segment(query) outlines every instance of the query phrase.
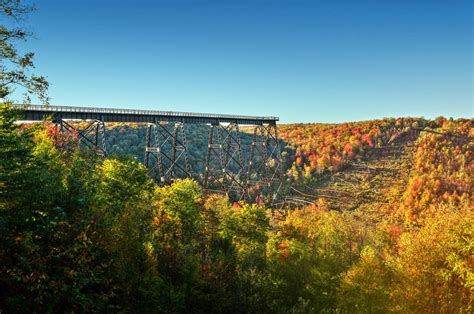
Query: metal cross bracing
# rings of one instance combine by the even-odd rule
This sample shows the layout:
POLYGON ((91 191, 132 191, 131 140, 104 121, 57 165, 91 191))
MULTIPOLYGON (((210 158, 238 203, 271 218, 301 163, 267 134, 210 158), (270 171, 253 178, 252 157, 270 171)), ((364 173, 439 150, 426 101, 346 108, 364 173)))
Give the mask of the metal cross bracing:
POLYGON ((245 167, 242 152, 239 128, 238 124, 230 123, 229 125, 215 124, 211 125, 209 130, 208 147, 205 163, 205 167, 203 179, 203 184, 205 191, 210 192, 225 193, 231 201, 240 201, 246 196, 246 188, 245 167))
POLYGON ((163 185, 171 183, 174 179, 183 178, 189 178, 191 174, 187 151, 184 124, 179 122, 172 123, 148 123, 146 132, 145 165, 149 170, 150 174, 159 178, 159 183, 163 185))
POLYGON ((60 136, 65 135, 69 139, 61 144, 65 145, 60 149, 65 149, 76 144, 90 148, 97 155, 105 158, 107 154, 106 147, 105 125, 103 121, 97 120, 86 121, 89 123, 82 129, 78 126, 76 126, 62 119, 58 119, 54 122, 57 126, 60 136))
POLYGON ((257 201, 262 200, 266 197, 269 202, 275 202, 279 196, 284 180, 283 167, 283 163, 281 155, 281 151, 276 124, 271 124, 267 125, 261 125, 254 128, 252 143, 249 159, 247 165, 247 189, 249 201, 257 201))

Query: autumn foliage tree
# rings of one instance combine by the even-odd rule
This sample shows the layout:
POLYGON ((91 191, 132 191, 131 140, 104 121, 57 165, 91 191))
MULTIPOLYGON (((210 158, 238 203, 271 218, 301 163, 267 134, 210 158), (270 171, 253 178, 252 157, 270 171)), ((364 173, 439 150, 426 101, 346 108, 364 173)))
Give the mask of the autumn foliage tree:
POLYGON ((386 188, 387 202, 350 211, 330 209, 323 199, 310 206, 289 211, 278 219, 263 205, 239 203, 232 204, 222 195, 205 195, 195 180, 178 180, 169 186, 156 186, 143 165, 132 159, 109 158, 104 160, 77 146, 64 150, 57 147, 55 134, 46 126, 20 127, 14 123, 18 113, 8 105, 2 105, 0 124, 0 222, 0 258, 0 303, 5 311, 16 312, 34 308, 40 311, 237 312, 422 312, 426 310, 448 312, 472 312, 472 183, 471 179, 472 161, 469 143, 454 141, 444 133, 471 136, 471 121, 438 121, 443 129, 430 128, 438 133, 427 133, 414 142, 413 162, 404 164, 402 182, 386 188), (420 177, 425 179, 424 188, 418 189, 415 184, 420 177))
POLYGON ((7 99, 16 88, 19 88, 25 92, 25 101, 29 101, 31 95, 35 95, 43 102, 47 103, 48 99, 47 92, 49 85, 46 79, 42 76, 35 75, 31 70, 35 68, 33 61, 34 53, 30 52, 24 53, 20 53, 16 46, 18 42, 25 40, 32 35, 22 24, 27 16, 34 8, 26 4, 22 1, 16 0, 2 0, 0 3, 0 15, 3 21, 0 25, 0 99, 7 99))

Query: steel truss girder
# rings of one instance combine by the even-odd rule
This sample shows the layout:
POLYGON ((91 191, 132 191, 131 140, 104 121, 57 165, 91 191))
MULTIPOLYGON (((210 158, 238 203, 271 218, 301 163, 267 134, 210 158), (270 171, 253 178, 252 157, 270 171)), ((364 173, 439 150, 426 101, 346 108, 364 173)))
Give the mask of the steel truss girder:
POLYGON ((107 154, 106 147, 105 122, 98 120, 94 120, 88 121, 88 125, 82 129, 73 125, 62 119, 57 119, 55 123, 59 134, 68 134, 68 141, 59 149, 65 149, 75 144, 85 146, 93 150, 95 154, 105 158, 107 154))
POLYGON ((283 165, 281 150, 276 124, 270 124, 266 125, 257 125, 254 129, 252 144, 250 154, 247 165, 247 182, 248 198, 251 200, 261 199, 267 197, 270 203, 276 201, 282 188, 284 180, 283 165))
POLYGON ((188 156, 184 124, 180 122, 172 123, 150 123, 147 125, 145 154, 144 165, 148 168, 151 175, 157 174, 161 185, 169 184, 174 180, 180 178, 187 178, 191 177, 190 166, 188 156))
POLYGON ((209 130, 208 147, 205 163, 205 167, 203 179, 203 185, 205 190, 209 192, 225 193, 231 201, 239 201, 243 199, 247 192, 245 172, 245 167, 242 152, 239 128, 238 124, 232 123, 226 126, 219 124, 215 124, 211 125, 209 130))

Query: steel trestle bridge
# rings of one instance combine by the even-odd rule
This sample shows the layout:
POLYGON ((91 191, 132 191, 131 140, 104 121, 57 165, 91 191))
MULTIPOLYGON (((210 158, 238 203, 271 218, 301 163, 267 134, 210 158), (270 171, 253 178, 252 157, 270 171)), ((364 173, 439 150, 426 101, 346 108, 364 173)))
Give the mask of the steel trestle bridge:
POLYGON ((215 114, 165 111, 126 109, 99 108, 85 107, 59 106, 25 105, 16 105, 24 110, 24 116, 25 120, 37 121, 42 120, 46 117, 53 115, 56 117, 64 119, 79 119, 83 120, 94 119, 106 122, 140 122, 144 123, 171 122, 176 122, 200 124, 207 124, 230 123, 245 125, 250 125, 275 124, 279 117, 267 117, 215 114))
POLYGON ((80 145, 87 146, 100 156, 106 157, 106 122, 139 123, 147 123, 144 165, 155 174, 160 185, 170 184, 174 179, 192 177, 188 154, 185 124, 209 124, 207 151, 205 158, 204 173, 200 175, 203 187, 207 192, 226 193, 232 201, 248 200, 247 201, 264 200, 275 201, 279 195, 283 181, 283 166, 280 143, 278 138, 277 125, 278 117, 268 116, 252 116, 145 110, 60 106, 24 105, 14 105, 22 111, 21 119, 27 121, 40 121, 51 120, 56 126, 59 133, 70 137, 80 145), (240 140, 239 125, 253 126, 252 143, 245 155, 240 140), (83 120, 88 122, 84 128, 80 128, 70 120, 83 120))

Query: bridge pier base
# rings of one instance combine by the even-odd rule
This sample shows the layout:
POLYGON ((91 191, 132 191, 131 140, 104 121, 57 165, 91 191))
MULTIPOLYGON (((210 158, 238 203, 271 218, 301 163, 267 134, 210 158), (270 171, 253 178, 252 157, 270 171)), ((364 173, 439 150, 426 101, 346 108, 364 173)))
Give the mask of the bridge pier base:
POLYGON ((244 199, 246 192, 246 182, 243 158, 238 124, 232 123, 226 126, 219 124, 211 124, 209 131, 208 148, 205 163, 205 168, 203 182, 204 189, 208 192, 224 193, 228 196, 230 200, 235 202, 244 199))
POLYGON ((191 177, 186 142, 184 124, 179 122, 173 123, 150 123, 147 125, 145 155, 144 163, 152 176, 156 175, 159 179, 159 183, 163 185, 171 183, 173 179, 182 178, 187 178, 191 177))
POLYGON ((64 149, 70 146, 76 144, 81 145, 88 147, 93 150, 95 154, 102 157, 106 157, 107 153, 106 146, 105 123, 100 120, 93 120, 89 121, 86 127, 82 129, 69 123, 65 120, 61 119, 57 119, 55 123, 58 129, 58 132, 61 136, 66 135, 66 139, 64 143, 61 143, 62 147, 59 149, 64 149))

